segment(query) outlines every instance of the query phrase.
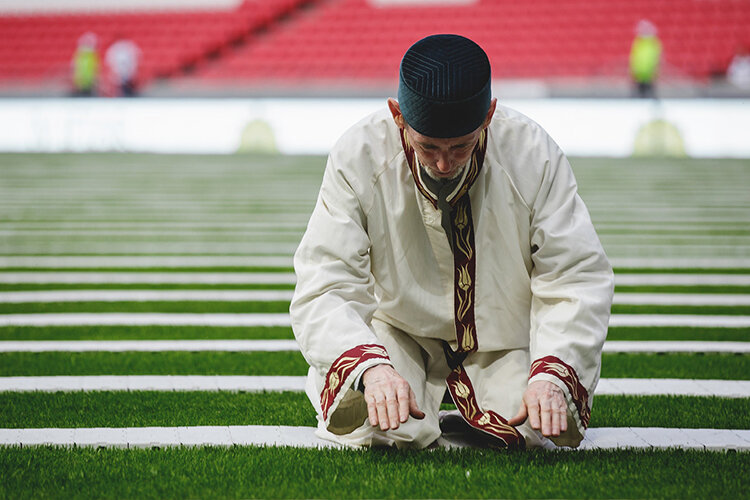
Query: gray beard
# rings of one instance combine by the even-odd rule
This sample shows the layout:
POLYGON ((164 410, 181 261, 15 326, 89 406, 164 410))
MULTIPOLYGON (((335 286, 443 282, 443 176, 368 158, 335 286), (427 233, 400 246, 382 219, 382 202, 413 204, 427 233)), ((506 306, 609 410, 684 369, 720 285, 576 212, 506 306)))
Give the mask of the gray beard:
POLYGON ((461 176, 466 166, 467 165, 463 165, 456 170, 455 174, 450 177, 442 177, 436 176, 429 168, 422 167, 423 171, 432 179, 439 182, 446 181, 450 181, 455 179, 461 176))

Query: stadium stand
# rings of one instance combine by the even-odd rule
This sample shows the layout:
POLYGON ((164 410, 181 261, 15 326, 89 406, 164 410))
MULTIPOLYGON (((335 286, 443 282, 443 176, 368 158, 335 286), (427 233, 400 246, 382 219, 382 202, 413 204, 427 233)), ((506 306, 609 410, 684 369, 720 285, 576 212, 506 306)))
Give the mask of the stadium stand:
POLYGON ((232 10, 137 13, 75 14, 0 17, 0 32, 4 41, 0 48, 0 82, 11 80, 37 81, 66 74, 76 38, 84 31, 93 30, 104 40, 122 32, 139 43, 144 53, 140 84, 146 84, 157 77, 212 86, 225 84, 305 86, 312 82, 346 82, 352 85, 395 81, 398 62, 405 48, 423 36, 436 32, 457 32, 473 38, 489 52, 496 78, 521 79, 579 78, 606 77, 627 79, 627 57, 637 21, 647 17, 657 26, 664 48, 663 77, 705 82, 723 73, 738 46, 750 43, 750 2, 743 0, 586 0, 517 2, 513 0, 482 0, 454 5, 376 5, 366 0, 247 0, 232 10))

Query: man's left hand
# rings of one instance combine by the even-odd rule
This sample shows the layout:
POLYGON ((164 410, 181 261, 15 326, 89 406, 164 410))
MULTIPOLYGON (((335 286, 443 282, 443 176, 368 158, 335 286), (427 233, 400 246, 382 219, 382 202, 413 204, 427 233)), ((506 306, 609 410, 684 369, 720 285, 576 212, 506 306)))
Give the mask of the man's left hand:
POLYGON ((553 383, 546 381, 537 381, 530 384, 524 393, 518 414, 507 422, 513 426, 520 425, 528 418, 533 429, 540 430, 545 437, 556 437, 567 430, 567 405, 563 391, 553 383))

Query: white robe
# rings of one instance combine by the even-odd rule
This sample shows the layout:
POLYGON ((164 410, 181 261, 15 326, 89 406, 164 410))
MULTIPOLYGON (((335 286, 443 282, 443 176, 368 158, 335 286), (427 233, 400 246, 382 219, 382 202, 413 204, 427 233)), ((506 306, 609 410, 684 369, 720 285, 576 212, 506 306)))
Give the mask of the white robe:
MULTIPOLYGON (((553 442, 576 447, 583 437, 590 413, 593 392, 600 376, 601 349, 606 335, 614 284, 613 273, 580 196, 570 165, 560 149, 540 126, 519 113, 499 105, 487 132, 485 159, 468 190, 475 270, 464 280, 441 222, 441 213, 420 189, 419 177, 410 168, 400 132, 387 109, 368 116, 345 133, 330 153, 317 203, 294 260, 298 280, 290 311, 294 333, 310 368, 307 392, 318 413, 320 433, 351 444, 391 443, 425 447, 438 436, 437 413, 450 369, 441 350, 445 340, 453 350, 469 352, 461 367, 470 380, 453 381, 453 398, 468 396, 470 424, 492 434, 492 429, 480 427, 514 417, 527 382, 548 379, 564 391, 568 404, 568 430, 553 442), (382 433, 369 427, 363 396, 352 384, 366 368, 379 363, 392 363, 410 383, 429 418, 421 422, 411 419, 403 432, 382 433), (457 320, 460 287, 466 288, 464 281, 470 282, 472 318, 464 322, 474 333, 461 337, 457 320)), ((529 446, 540 446, 545 440, 526 424, 518 429, 529 446)), ((472 176, 466 168, 462 185, 472 176)))

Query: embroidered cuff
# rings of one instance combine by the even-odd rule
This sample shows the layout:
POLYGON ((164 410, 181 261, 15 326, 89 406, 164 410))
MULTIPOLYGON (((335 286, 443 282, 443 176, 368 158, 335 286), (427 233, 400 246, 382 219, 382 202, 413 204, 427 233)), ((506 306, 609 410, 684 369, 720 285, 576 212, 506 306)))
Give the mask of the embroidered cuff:
POLYGON ((529 379, 530 380, 536 376, 542 374, 554 376, 564 384, 577 410, 580 421, 584 429, 588 427, 590 416, 589 396, 588 393, 581 383, 574 369, 570 366, 558 358, 553 356, 547 356, 534 361, 531 365, 529 379))
POLYGON ((358 366, 367 361, 378 358, 390 363, 390 360, 384 347, 376 344, 367 344, 355 347, 347 351, 334 361, 326 376, 325 385, 321 395, 321 409, 323 413, 323 418, 327 420, 329 411, 339 397, 342 387, 346 387, 348 379, 355 373, 358 366))

